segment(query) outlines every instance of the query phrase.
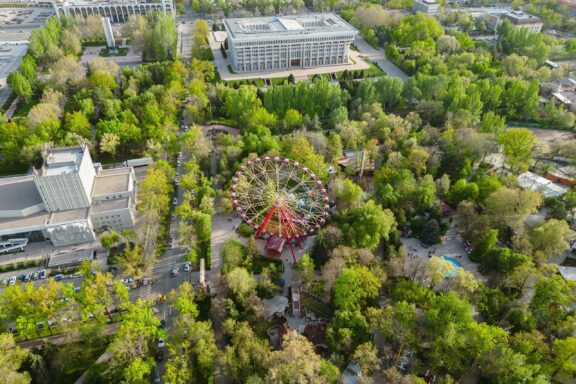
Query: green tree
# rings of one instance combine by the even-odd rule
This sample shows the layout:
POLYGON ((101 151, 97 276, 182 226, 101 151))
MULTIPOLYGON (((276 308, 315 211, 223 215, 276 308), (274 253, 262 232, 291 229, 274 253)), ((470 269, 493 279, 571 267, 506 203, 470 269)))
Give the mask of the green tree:
POLYGON ((334 378, 333 372, 338 370, 328 362, 323 360, 318 354, 316 354, 312 345, 306 338, 295 331, 290 331, 284 336, 282 349, 271 353, 269 360, 269 368, 265 379, 265 383, 276 384, 305 383, 314 383, 318 382, 327 383, 335 383, 339 377, 337 373, 334 378))
POLYGON ((338 309, 351 310, 364 308, 368 300, 374 299, 378 294, 381 287, 381 283, 377 276, 372 273, 366 266, 345 268, 337 278, 334 284, 334 303, 338 309))
POLYGON ((513 171, 520 172, 525 171, 528 167, 529 162, 532 150, 536 143, 536 139, 532 133, 532 132, 525 128, 509 128, 504 133, 500 134, 498 140, 501 145, 503 145, 503 151, 507 162, 513 171))
POLYGON ((12 335, 5 333, 0 333, 0 376, 4 383, 17 384, 27 384, 31 382, 30 373, 21 371, 21 366, 28 355, 28 352, 19 348, 16 344, 12 335))
POLYGON ((387 209, 383 209, 372 200, 368 200, 364 205, 356 209, 348 210, 340 214, 337 220, 341 224, 341 228, 344 235, 344 240, 346 244, 356 248, 366 247, 372 250, 376 249, 380 243, 382 239, 388 240, 391 233, 396 230, 396 221, 392 212, 387 209))
POLYGON ((19 96, 23 98, 26 102, 32 97, 33 93, 31 85, 28 79, 19 72, 17 71, 13 71, 8 75, 7 79, 7 83, 10 88, 19 96))

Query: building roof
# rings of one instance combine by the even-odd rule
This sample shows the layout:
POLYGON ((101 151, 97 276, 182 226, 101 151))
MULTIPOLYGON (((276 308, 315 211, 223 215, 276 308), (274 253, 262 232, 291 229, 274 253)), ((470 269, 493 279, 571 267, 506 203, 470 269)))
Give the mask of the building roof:
POLYGON ((44 163, 38 171, 39 176, 49 176, 67 174, 77 172, 84 156, 84 147, 80 146, 76 147, 54 148, 47 146, 43 155, 44 163))
POLYGON ((42 226, 49 218, 51 214, 46 211, 42 211, 25 217, 23 217, 0 219, 0 234, 9 234, 29 231, 30 230, 34 230, 34 227, 42 226))
POLYGON ((543 23, 539 17, 520 11, 510 11, 505 13, 504 12, 504 16, 509 19, 512 23, 517 25, 522 24, 532 24, 543 23))
POLYGON ((14 177, 0 179, 0 211, 20 210, 43 203, 41 196, 40 196, 34 183, 34 178, 31 174, 26 176, 14 177))
POLYGON ((127 208, 130 206, 130 198, 121 198, 123 199, 101 200, 93 201, 92 206, 92 213, 99 213, 127 208))
POLYGON ((56 224, 65 223, 78 220, 84 220, 88 218, 89 214, 89 208, 80 208, 78 209, 69 210, 54 212, 52 212, 50 218, 50 224, 56 224))
POLYGON ((321 14, 295 15, 242 18, 235 18, 225 19, 224 23, 228 32, 229 37, 233 39, 240 38, 252 38, 256 36, 284 36, 295 33, 302 34, 350 32, 357 33, 357 30, 337 15, 330 13, 325 13, 321 14))
POLYGON ((543 177, 537 175, 531 172, 526 172, 518 176, 518 180, 520 187, 532 190, 533 191, 541 192, 545 197, 555 197, 560 195, 568 191, 568 188, 562 185, 553 182, 543 177))
POLYGON ((130 191, 131 187, 130 183, 131 179, 131 168, 118 168, 106 170, 102 170, 97 174, 94 185, 92 196, 97 196, 130 191))
POLYGON ((558 270, 559 272, 566 281, 575 281, 576 283, 576 267, 566 266, 558 266, 558 270))

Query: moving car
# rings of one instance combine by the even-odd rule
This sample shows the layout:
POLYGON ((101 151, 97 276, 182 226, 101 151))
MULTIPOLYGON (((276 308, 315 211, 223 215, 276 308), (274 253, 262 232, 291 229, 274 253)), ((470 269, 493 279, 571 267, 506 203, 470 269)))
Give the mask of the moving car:
POLYGON ((64 275, 62 274, 58 274, 54 276, 53 275, 53 279, 56 281, 59 281, 63 279, 64 275))
POLYGON ((178 199, 177 198, 173 198, 173 204, 175 207, 178 203, 178 199))
POLYGON ((189 272, 191 268, 190 263, 185 263, 184 266, 184 271, 189 272))

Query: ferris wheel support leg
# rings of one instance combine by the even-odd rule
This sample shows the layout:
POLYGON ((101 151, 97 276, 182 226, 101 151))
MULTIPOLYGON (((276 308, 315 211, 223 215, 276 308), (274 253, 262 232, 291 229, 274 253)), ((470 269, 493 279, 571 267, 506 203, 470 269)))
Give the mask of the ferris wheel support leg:
POLYGON ((275 210, 275 207, 272 207, 268 212, 258 230, 256 233, 255 237, 256 241, 266 226, 271 217, 275 210))

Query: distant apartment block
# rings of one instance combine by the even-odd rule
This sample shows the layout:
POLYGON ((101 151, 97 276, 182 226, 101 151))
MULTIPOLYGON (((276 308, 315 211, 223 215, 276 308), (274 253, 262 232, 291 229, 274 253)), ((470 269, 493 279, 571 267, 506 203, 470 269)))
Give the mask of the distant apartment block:
POLYGON ((313 14, 311 15, 293 15, 289 16, 225 19, 224 24, 227 34, 229 54, 234 71, 239 72, 284 70, 292 68, 307 68, 321 66, 348 64, 348 58, 349 46, 358 32, 355 28, 334 14, 313 14))
POLYGON ((57 0, 52 3, 58 17, 65 16, 76 16, 85 17, 93 15, 105 17, 109 17, 112 22, 117 23, 127 21, 130 15, 140 14, 144 15, 153 11, 158 11, 175 16, 175 8, 172 0, 161 0, 157 2, 147 2, 144 0, 77 0, 61 1, 57 0))
POLYGON ((0 252, 4 243, 9 244, 19 239, 28 239, 28 241, 50 241, 55 247, 94 241, 96 237, 95 232, 110 229, 121 229, 134 227, 135 217, 136 182, 132 167, 103 170, 99 164, 93 164, 86 144, 78 147, 54 148, 46 147, 43 156, 43 165, 38 169, 34 169, 31 175, 4 178, 0 179, 0 252))
POLYGON ((434 0, 414 0, 412 11, 414 13, 420 12, 425 13, 429 15, 434 16, 438 15, 439 8, 439 4, 434 0))

